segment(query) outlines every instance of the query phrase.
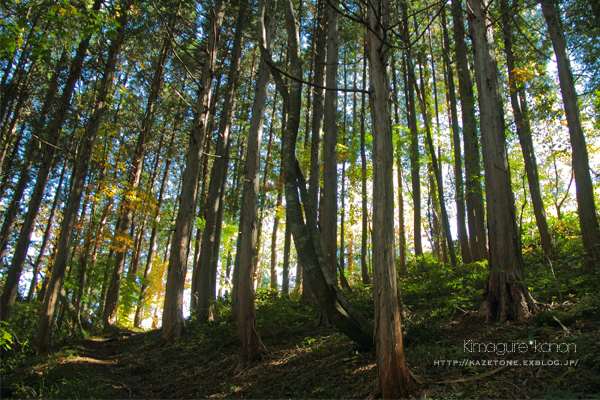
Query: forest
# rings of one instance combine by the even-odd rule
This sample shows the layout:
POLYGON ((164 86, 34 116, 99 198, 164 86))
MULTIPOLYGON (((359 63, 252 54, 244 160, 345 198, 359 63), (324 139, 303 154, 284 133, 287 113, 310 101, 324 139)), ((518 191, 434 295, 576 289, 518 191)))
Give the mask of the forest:
POLYGON ((600 398, 600 56, 600 3, 596 0, 192 0, 0 0, 0 340, 1 398, 600 398))

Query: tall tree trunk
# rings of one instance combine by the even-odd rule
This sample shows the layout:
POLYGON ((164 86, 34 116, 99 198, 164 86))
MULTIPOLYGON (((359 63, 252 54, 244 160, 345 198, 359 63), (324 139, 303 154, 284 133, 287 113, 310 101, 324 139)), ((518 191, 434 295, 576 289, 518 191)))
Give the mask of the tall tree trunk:
MULTIPOLYGON (((128 173, 127 184, 127 191, 135 192, 139 185, 143 166, 143 162, 150 137, 150 133, 154 120, 155 108, 162 86, 164 68, 168 59, 170 48, 170 39, 165 39, 155 64, 146 107, 139 136, 128 173)), ((127 248, 116 251, 115 264, 111 275, 104 312, 104 327, 107 328, 116 325, 122 276, 127 248)), ((134 216, 134 209, 126 193, 119 208, 119 217, 115 232, 115 236, 119 233, 123 234, 129 230, 132 224, 134 216)))
MULTIPOLYGON (((341 196, 340 225, 340 240, 339 263, 340 281, 342 288, 350 290, 350 286, 345 276, 345 235, 344 237, 345 229, 345 197, 346 159, 346 155, 344 155, 342 159, 341 191, 340 198, 341 196)), ((343 129, 344 135, 342 138, 342 142, 344 146, 346 145, 347 125, 347 93, 344 93, 343 110, 344 110, 343 121, 343 129)), ((344 65, 343 78, 343 83, 345 88, 348 86, 347 81, 346 54, 344 54, 343 65, 344 65)))
MULTIPOLYGON (((18 284, 34 227, 35 220, 38 214, 58 144, 70 104, 75 85, 81 75, 82 65, 92 36, 87 34, 79 44, 74 58, 71 64, 69 74, 65 82, 61 96, 58 103, 56 113, 51 124, 46 147, 43 152, 41 163, 30 199, 27 212, 19 234, 0 301, 0 320, 6 321, 10 318, 10 314, 18 291, 18 284)), ((99 10, 103 0, 95 0, 92 12, 99 10)))
POLYGON ((405 362, 401 327, 397 281, 394 236, 394 212, 393 167, 394 161, 391 122, 390 83, 387 72, 390 49, 387 44, 387 31, 389 24, 390 0, 374 0, 368 12, 369 24, 368 34, 369 42, 370 90, 370 101, 373 129, 373 266, 374 304, 376 333, 375 340, 377 352, 378 384, 381 397, 386 399, 407 397, 409 388, 410 376, 405 362))
MULTIPOLYGON (((261 357, 265 350, 258 333, 253 299, 254 295, 253 290, 254 261, 258 223, 258 211, 260 172, 260 155, 263 125, 269 79, 269 68, 265 60, 261 56, 256 83, 255 95, 248 134, 242 201, 240 213, 240 222, 235 263, 234 268, 233 289, 236 302, 232 302, 232 316, 238 323, 241 345, 240 354, 235 368, 236 372, 242 370, 253 360, 261 357)), ((267 28, 263 31, 269 52, 273 41, 273 1, 267 0, 260 2, 258 14, 259 25, 264 27, 265 12, 267 12, 267 28)))
POLYGON ((289 268, 290 262, 291 240, 291 231, 290 227, 288 223, 287 212, 287 207, 286 210, 286 224, 285 228, 284 249, 283 261, 282 272, 282 296, 285 298, 289 298, 289 268))
POLYGON ((363 284, 370 284, 371 282, 368 269, 367 260, 368 219, 367 194, 367 168, 366 155, 365 132, 365 123, 366 95, 364 90, 366 90, 367 68, 366 56, 367 52, 367 46, 365 42, 365 56, 363 60, 363 67, 362 80, 363 84, 361 98, 360 123, 360 135, 361 173, 361 191, 362 219, 361 242, 361 271, 363 284))
MULTIPOLYGON (((322 235, 323 249, 327 263, 333 268, 333 274, 337 277, 338 262, 337 257, 337 203, 338 199, 337 190, 338 179, 337 174, 337 144, 338 132, 337 109, 337 90, 325 90, 323 149, 323 168, 322 213, 319 218, 322 235)), ((338 45, 338 12, 332 7, 337 7, 338 2, 334 0, 326 9, 326 14, 328 26, 327 49, 326 87, 331 88, 337 87, 338 45)))
POLYGON ((411 179, 413 203, 414 233, 414 237, 415 255, 420 255, 423 253, 421 239, 421 197, 420 174, 419 134, 418 134, 416 110, 414 95, 414 88, 416 84, 416 80, 413 69, 408 66, 413 64, 408 62, 412 58, 410 50, 406 52, 408 83, 408 116, 410 133, 410 151, 411 179))
POLYGON ((600 231, 594 199, 594 192, 589 170, 589 158, 581 122, 580 113, 577 102, 577 93, 575 87, 569 59, 566 48, 566 44, 561 25, 561 20, 557 5, 553 0, 541 0, 542 10, 548 26, 548 32, 551 38, 556 56, 558 67, 559 79, 570 136, 572 151, 572 161, 576 185, 576 192, 581 233, 584 247, 589 257, 585 267, 590 271, 600 267, 600 231))
POLYGON ((212 313, 210 309, 210 302, 216 298, 216 266, 214 262, 218 256, 218 247, 214 243, 220 243, 220 228, 223 216, 219 217, 219 209, 222 205, 224 198, 224 187, 227 177, 231 138, 231 129, 232 117, 235 100, 235 92, 242 47, 242 37, 245 26, 245 17, 246 5, 242 1, 238 13, 233 47, 232 49, 227 91, 225 97, 216 149, 216 154, 218 158, 214 161, 210 179, 205 226, 202 238, 196 285, 197 294, 196 315, 199 322, 212 320, 212 313))
POLYGON ((473 263, 473 258, 466 226, 465 202, 462 161, 462 157, 458 119, 456 94, 452 62, 450 58, 450 43, 446 19, 446 13, 444 9, 441 14, 442 18, 443 33, 444 45, 442 50, 445 69, 446 95, 448 107, 450 114, 450 122, 452 133, 452 140, 454 155, 455 195, 457 211, 457 227, 462 259, 463 263, 473 263))
POLYGON ((35 342, 35 347, 41 350, 45 350, 49 343, 58 300, 60 292, 63 288, 63 281, 69 258, 73 233, 83 191, 93 153, 95 140, 100 126, 101 119, 106 109, 106 100, 112 86, 113 78, 119 52, 125 37, 125 29, 130 3, 126 2, 122 6, 121 13, 118 19, 118 27, 116 39, 112 40, 109 48, 103 76, 99 88, 94 110, 88 122, 85 136, 80 145, 80 155, 75 165, 71 178, 71 189, 64 209, 57 249, 53 264, 52 274, 40 313, 35 342))
POLYGON ((281 218, 280 214, 282 209, 283 191, 283 170, 280 170, 280 176, 279 181, 277 184, 277 200, 275 210, 275 216, 273 226, 273 230, 271 238, 271 249, 270 272, 270 287, 272 292, 276 294, 278 290, 277 268, 277 236, 279 228, 281 218))
POLYGON ((502 323, 509 319, 522 320, 528 317, 533 301, 524 282, 524 273, 519 236, 517 232, 516 218, 509 166, 505 142, 503 106, 494 48, 492 25, 488 25, 487 13, 482 0, 468 0, 472 13, 469 14, 469 23, 472 34, 474 51, 475 73, 477 83, 482 133, 482 147, 485 173, 488 225, 490 242, 489 267, 489 275, 484 288, 483 299, 479 314, 488 321, 494 320, 502 323))
POLYGON ((206 25, 208 34, 206 55, 204 61, 195 115, 187 153, 185 169, 182 180, 182 188, 169 259, 169 267, 166 286, 162 320, 161 338, 175 340, 179 338, 185 325, 182 312, 184 287, 190 238, 195 221, 195 212, 201 156, 203 150, 213 77, 217 53, 217 47, 222 26, 225 7, 225 2, 218 0, 210 10, 206 25))
POLYGON ((481 185, 481 176, 480 157, 475 114, 475 103, 473 91, 473 86, 469 70, 469 65, 467 55, 462 6, 462 0, 452 0, 452 9, 455 49, 458 76, 459 80, 459 93, 461 104, 461 109, 465 158, 465 167, 466 179, 465 186, 468 223, 471 252, 475 261, 480 261, 487 258, 487 236, 485 226, 484 206, 481 185))
MULTIPOLYGON (((402 186, 403 186, 402 169, 402 163, 401 156, 402 152, 399 143, 396 147, 397 176, 398 190, 398 211, 399 215, 398 219, 399 227, 399 241, 398 245, 399 251, 399 266, 406 266, 406 241, 405 232, 404 209, 404 202, 402 186)), ((392 82, 392 90, 394 93, 398 93, 398 88, 396 74, 396 58, 394 53, 392 53, 391 58, 392 82)), ((394 123, 399 126, 400 123, 398 101, 393 101, 394 109, 394 123)))

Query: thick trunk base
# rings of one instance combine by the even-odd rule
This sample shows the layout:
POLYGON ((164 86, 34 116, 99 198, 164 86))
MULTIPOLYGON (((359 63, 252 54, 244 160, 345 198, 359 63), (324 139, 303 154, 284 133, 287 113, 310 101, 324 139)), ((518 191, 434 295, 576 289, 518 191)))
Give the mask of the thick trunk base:
POLYGON ((489 275, 484 286, 483 296, 483 300, 479 310, 479 316, 485 318, 486 322, 498 322, 502 323, 508 320, 525 321, 535 309, 535 301, 532 297, 524 284, 515 282, 508 282, 504 279, 490 279, 489 275), (494 281, 498 282, 495 285, 490 283, 494 281))

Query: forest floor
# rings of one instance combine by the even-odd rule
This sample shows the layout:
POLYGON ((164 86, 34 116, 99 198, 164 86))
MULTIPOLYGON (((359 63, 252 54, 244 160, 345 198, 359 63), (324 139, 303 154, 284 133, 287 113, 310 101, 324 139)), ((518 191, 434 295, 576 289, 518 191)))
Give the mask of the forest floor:
MULTIPOLYGON (((186 332, 178 342, 164 344, 159 341, 160 331, 143 332, 124 329, 89 332, 86 337, 57 336, 51 351, 38 354, 26 346, 2 350, 2 398, 118 398, 131 399, 210 398, 323 398, 375 398, 377 393, 377 372, 375 350, 363 350, 333 326, 317 326, 319 308, 303 304, 297 300, 282 299, 262 291, 256 294, 258 330, 269 353, 235 376, 232 371, 239 351, 237 325, 231 321, 227 302, 215 302, 216 321, 204 324, 188 322, 186 332)), ((483 263, 448 268, 432 262, 414 265, 400 273, 404 314, 402 319, 405 356, 414 384, 410 397, 419 399, 448 398, 532 399, 537 398, 600 398, 600 274, 581 273, 574 251, 566 249, 564 258, 554 260, 552 269, 537 258, 526 258, 529 288, 538 303, 536 313, 525 322, 487 323, 476 315, 487 270, 483 263), (514 360, 520 364, 507 365, 514 360)), ((353 304, 369 318, 373 318, 372 287, 356 284, 348 294, 353 304)), ((34 318, 30 318, 28 331, 33 330, 34 318)))
MULTIPOLYGON (((364 351, 333 327, 316 327, 314 322, 261 330, 262 338, 268 350, 266 356, 237 375, 232 374, 238 350, 236 331, 229 323, 191 327, 179 342, 163 345, 159 344, 159 331, 139 332, 119 330, 75 342, 34 357, 2 377, 3 388, 11 388, 12 396, 22 398, 121 398, 126 399, 187 398, 369 398, 376 394, 377 369, 374 351, 364 351)), ((416 383, 411 398, 600 398, 600 320, 577 318, 567 320, 572 304, 554 307, 553 316, 559 315, 571 326, 535 322, 488 325, 473 313, 458 312, 445 324, 409 327, 405 336, 405 350, 408 364, 416 383), (477 343, 527 343, 533 339, 539 343, 574 344, 567 353, 545 353, 542 346, 535 354, 531 345, 527 355, 498 354, 500 347, 493 353, 469 352, 470 341, 477 343), (501 366, 501 360, 532 360, 532 366, 501 366), (465 360, 473 361, 472 365, 460 365, 465 360), (547 365, 550 360, 561 365, 547 365)))

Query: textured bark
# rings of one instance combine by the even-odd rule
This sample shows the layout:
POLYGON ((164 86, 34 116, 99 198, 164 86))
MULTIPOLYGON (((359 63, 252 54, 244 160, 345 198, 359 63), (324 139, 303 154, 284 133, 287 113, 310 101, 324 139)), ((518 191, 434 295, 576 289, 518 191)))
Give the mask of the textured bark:
POLYGON ((489 275, 484 288, 483 299, 479 314, 488 321, 504 322, 508 319, 523 320, 528 317, 533 303, 526 286, 523 282, 524 273, 519 236, 517 232, 516 217, 504 131, 504 114, 495 54, 492 27, 489 23, 482 0, 469 0, 469 5, 472 12, 469 16, 469 24, 472 32, 476 79, 479 96, 479 102, 487 204, 487 218, 490 242, 489 265, 489 275))
MULTIPOLYGON (((338 179, 337 174, 337 142, 338 134, 337 111, 337 90, 325 90, 325 97, 323 145, 323 179, 321 213, 319 217, 319 224, 322 234, 323 249, 327 263, 333 268, 333 273, 337 278, 337 203, 338 199, 337 190, 338 179)), ((337 1, 332 1, 331 5, 325 9, 328 24, 327 49, 326 87, 332 88, 337 87, 338 45, 338 13, 332 8, 337 5, 337 1)))
POLYGON ((207 120, 219 38, 223 21, 225 5, 223 1, 218 0, 209 11, 206 28, 208 32, 206 54, 203 65, 195 114, 186 157, 186 162, 182 180, 182 187, 169 258, 169 264, 162 320, 161 338, 167 340, 178 340, 185 326, 182 309, 183 305, 183 295, 190 239, 196 216, 196 203, 201 156, 203 150, 207 120))
MULTIPOLYGON (((150 138, 150 132, 153 125, 156 105, 162 86, 164 68, 168 59, 170 48, 170 41, 165 39, 155 64, 147 102, 139 136, 127 176, 127 191, 135 192, 139 185, 145 154, 150 138)), ((116 252, 114 266, 110 279, 104 312, 103 321, 105 328, 116 325, 121 283, 127 249, 121 249, 116 252)), ((119 218, 115 230, 115 234, 119 233, 123 234, 131 228, 133 221, 135 208, 126 194, 119 207, 119 218)))
MULTIPOLYGON (((234 285, 233 289, 236 293, 235 314, 232 306, 232 313, 238 322, 241 346, 240 354, 235 369, 241 370, 254 359, 260 358, 265 350, 257 330, 254 303, 253 282, 254 262, 258 223, 258 212, 260 169, 260 152, 264 117, 269 79, 269 68, 265 60, 261 57, 256 83, 255 95, 248 134, 245 170, 236 257, 234 268, 234 285)), ((258 12, 259 26, 264 26, 265 14, 267 18, 267 27, 265 31, 267 46, 270 52, 273 33, 272 13, 273 9, 273 1, 267 0, 260 3, 258 12)))
POLYGON ((99 88, 95 106, 87 126, 85 136, 81 141, 79 155, 72 173, 70 193, 63 212, 56 254, 54 258, 52 274, 40 313, 35 342, 35 347, 41 350, 45 350, 50 342, 52 328, 60 293, 63 288, 63 281, 70 256, 71 244, 79 207, 93 152, 95 140, 100 126, 101 119, 106 109, 106 100, 111 88, 118 55, 125 36, 125 29, 130 3, 122 4, 122 13, 118 19, 119 25, 116 38, 110 44, 104 72, 99 88))
POLYGON ((401 327, 397 281, 394 236, 394 208, 393 167, 394 161, 390 108, 390 82, 387 73, 389 54, 390 49, 386 43, 386 30, 389 26, 390 0, 374 0, 369 8, 369 29, 370 103, 373 131, 373 282, 376 335, 375 339, 377 354, 378 376, 378 384, 381 397, 387 399, 405 398, 409 390, 410 376, 405 362, 401 327))
MULTIPOLYGON (((36 218, 38 214, 56 151, 56 146, 61 136, 62 128, 66 119, 75 85, 81 74, 82 66, 92 35, 87 35, 79 44, 71 64, 68 77, 65 82, 47 138, 47 144, 43 152, 41 163, 30 199, 27 212, 19 234, 0 301, 0 319, 6 321, 10 318, 10 314, 18 291, 18 284, 28 249, 36 218)), ((102 0, 96 0, 91 10, 96 12, 102 4, 102 0)))
POLYGON ((216 148, 217 157, 214 161, 210 179, 205 226, 202 238, 197 278, 195 283, 197 292, 197 302, 195 311, 198 321, 202 322, 213 319, 210 304, 216 297, 216 270, 218 255, 218 247, 220 243, 220 232, 222 221, 222 210, 224 198, 224 189, 228 172, 228 166, 231 143, 231 127, 235 98, 235 89, 237 81, 239 63, 242 47, 242 35, 244 30, 246 5, 242 2, 238 13, 229 71, 227 89, 224 102, 216 148))
POLYGON ((450 43, 446 19, 446 14, 445 10, 441 12, 442 18, 443 33, 444 45, 442 50, 445 69, 446 95, 447 102, 450 113, 450 124, 452 132, 452 140, 454 156, 455 198, 457 210, 457 227, 461 253, 463 263, 472 263, 473 261, 466 225, 464 186, 463 176, 462 157, 458 119, 457 105, 453 66, 450 57, 450 43))
POLYGON ((479 261, 487 258, 487 236, 485 226, 484 206, 481 185, 481 174, 479 144, 475 114, 475 104, 472 81, 470 76, 464 27, 462 5, 462 0, 452 0, 452 9, 456 62, 459 82, 459 93, 461 105, 466 179, 465 184, 466 200, 469 234, 471 252, 474 260, 479 261))
POLYGON ((559 79, 570 136, 572 151, 572 161, 576 185, 576 192, 581 233, 583 242, 588 258, 585 269, 592 270, 600 267, 600 231, 594 199, 594 191, 589 169, 589 158, 581 122, 580 113, 577 102, 577 96, 565 40, 561 26, 560 14, 556 4, 553 0, 541 0, 542 10, 548 26, 548 32, 552 41, 557 60, 559 79))
POLYGON ((313 94, 313 111, 311 139, 311 162, 309 182, 309 193, 311 203, 315 209, 318 209, 321 161, 321 139, 323 128, 323 108, 324 96, 322 87, 324 83, 325 61, 327 46, 327 27, 325 15, 325 1, 322 0, 318 2, 318 15, 314 34, 317 38, 316 47, 314 81, 315 87, 312 88, 313 94))

